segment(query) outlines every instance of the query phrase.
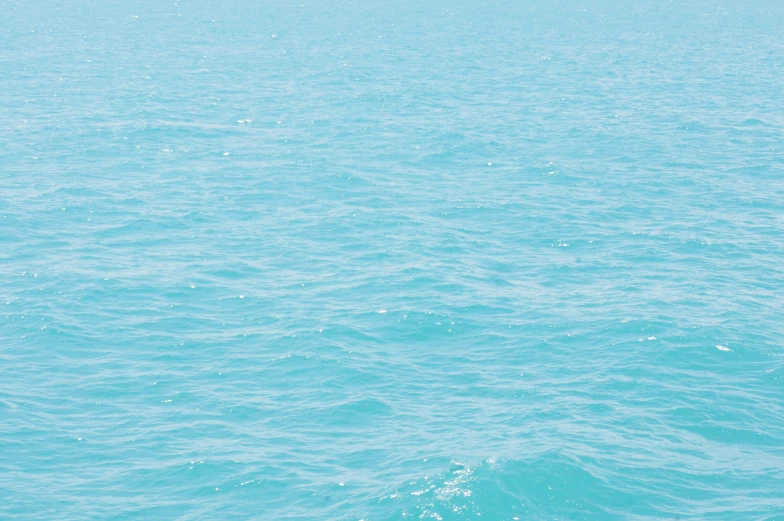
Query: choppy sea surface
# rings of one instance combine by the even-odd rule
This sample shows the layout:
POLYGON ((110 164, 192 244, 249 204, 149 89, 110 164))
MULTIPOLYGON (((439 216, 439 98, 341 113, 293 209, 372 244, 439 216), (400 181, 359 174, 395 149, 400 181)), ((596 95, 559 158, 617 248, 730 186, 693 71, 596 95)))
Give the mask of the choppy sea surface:
POLYGON ((0 4, 0 518, 26 520, 406 520, 783 520, 784 510, 784 6, 780 1, 479 2, 325 1, 10 1, 0 4))

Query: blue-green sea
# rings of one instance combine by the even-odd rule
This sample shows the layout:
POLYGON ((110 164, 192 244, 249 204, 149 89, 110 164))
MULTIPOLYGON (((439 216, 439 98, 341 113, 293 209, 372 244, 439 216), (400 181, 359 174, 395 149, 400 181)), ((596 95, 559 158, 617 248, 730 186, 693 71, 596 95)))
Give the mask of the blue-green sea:
POLYGON ((7 0, 0 2, 0 520, 521 521, 590 520, 784 521, 784 3, 779 0, 498 0, 139 0, 7 0))

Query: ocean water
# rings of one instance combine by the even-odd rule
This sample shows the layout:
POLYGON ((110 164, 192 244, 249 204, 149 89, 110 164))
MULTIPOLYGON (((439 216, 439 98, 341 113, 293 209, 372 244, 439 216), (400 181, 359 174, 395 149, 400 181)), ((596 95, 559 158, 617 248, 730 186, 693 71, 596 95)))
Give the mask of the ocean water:
POLYGON ((10 1, 0 5, 0 518, 26 520, 628 520, 783 520, 784 510, 784 7, 781 1, 477 2, 334 1, 10 1))

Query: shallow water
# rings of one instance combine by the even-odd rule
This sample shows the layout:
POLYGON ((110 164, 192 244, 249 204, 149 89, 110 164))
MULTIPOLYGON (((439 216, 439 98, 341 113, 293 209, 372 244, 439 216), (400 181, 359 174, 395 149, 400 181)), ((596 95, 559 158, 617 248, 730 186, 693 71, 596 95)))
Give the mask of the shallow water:
POLYGON ((784 519, 784 12, 781 2, 534 2, 530 3, 182 2, 6 2, 0 9, 0 515, 9 519, 553 520, 558 519, 784 519))

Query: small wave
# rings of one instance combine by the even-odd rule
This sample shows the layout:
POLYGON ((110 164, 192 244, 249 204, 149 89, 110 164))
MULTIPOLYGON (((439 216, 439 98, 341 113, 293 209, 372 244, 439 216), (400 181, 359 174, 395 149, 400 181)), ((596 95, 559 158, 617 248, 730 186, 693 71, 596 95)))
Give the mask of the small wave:
POLYGON ((558 453, 550 452, 530 460, 486 460, 474 465, 453 462, 447 469, 437 475, 411 480, 378 501, 385 507, 384 519, 432 519, 440 521, 471 519, 511 520, 524 519, 607 519, 614 516, 602 506, 611 504, 618 505, 630 504, 633 499, 627 493, 612 488, 608 483, 591 473, 586 467, 570 461, 558 453))

